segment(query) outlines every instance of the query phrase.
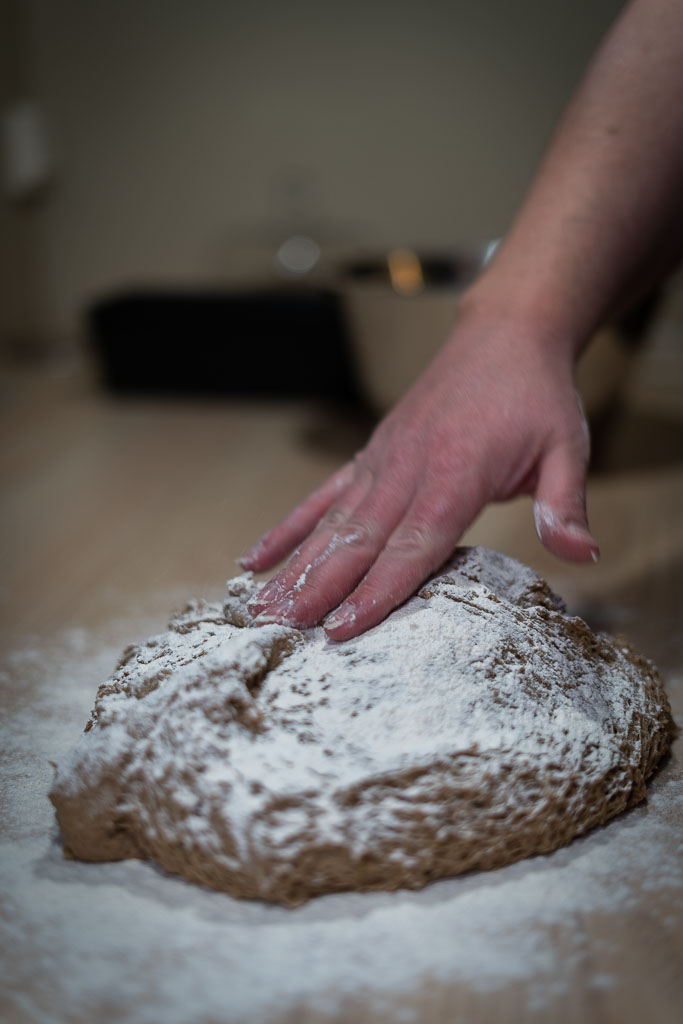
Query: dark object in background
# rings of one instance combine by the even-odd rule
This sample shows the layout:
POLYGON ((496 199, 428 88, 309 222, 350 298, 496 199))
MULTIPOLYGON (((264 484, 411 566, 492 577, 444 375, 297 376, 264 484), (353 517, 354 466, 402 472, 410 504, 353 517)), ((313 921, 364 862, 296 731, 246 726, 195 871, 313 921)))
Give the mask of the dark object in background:
POLYGON ((361 402, 338 296, 333 292, 309 289, 233 292, 131 291, 97 302, 87 313, 89 340, 97 358, 105 386, 120 393, 179 394, 332 399, 357 404, 361 402))

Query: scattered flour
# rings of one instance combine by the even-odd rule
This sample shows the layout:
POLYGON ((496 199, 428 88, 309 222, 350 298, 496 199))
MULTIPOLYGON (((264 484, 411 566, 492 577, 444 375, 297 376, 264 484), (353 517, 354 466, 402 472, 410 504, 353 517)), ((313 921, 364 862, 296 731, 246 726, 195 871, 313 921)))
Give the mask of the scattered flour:
MULTIPOLYGON (((683 819, 683 777, 677 756, 652 781, 646 802, 566 848, 492 872, 469 874, 413 892, 330 895, 293 910, 252 901, 240 901, 167 875, 146 862, 88 864, 64 861, 47 795, 53 774, 48 761, 63 757, 91 706, 94 680, 107 677, 130 630, 149 636, 159 623, 126 622, 106 649, 100 636, 72 630, 53 645, 25 644, 6 659, 2 690, 13 711, 2 716, 2 841, 0 845, 0 993, 5 1017, 40 1024, 132 1021, 136 1024, 276 1021, 304 1005, 337 1020, 352 1019, 340 1009, 352 998, 391 1020, 411 1020, 411 994, 432 982, 461 984, 484 997, 514 983, 524 985, 529 1018, 550 1019, 552 1008, 579 984, 603 993, 621 982, 634 964, 621 965, 618 946, 601 948, 610 969, 594 969, 595 939, 588 956, 584 921, 598 917, 622 924, 625 916, 655 915, 664 935, 680 924, 683 901, 680 830, 683 819), (405 1000, 400 1019, 394 1000, 405 1000)), ((672 697, 680 691, 682 679, 667 680, 672 697)))

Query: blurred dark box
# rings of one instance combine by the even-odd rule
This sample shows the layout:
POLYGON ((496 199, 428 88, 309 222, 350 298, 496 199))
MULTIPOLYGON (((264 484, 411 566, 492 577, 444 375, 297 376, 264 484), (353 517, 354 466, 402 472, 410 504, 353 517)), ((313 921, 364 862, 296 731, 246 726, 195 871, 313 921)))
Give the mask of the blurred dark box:
POLYGON ((332 291, 294 288, 277 290, 219 291, 131 290, 98 301, 87 312, 88 336, 106 386, 118 393, 187 394, 330 399, 357 402, 359 396, 339 297, 332 291))

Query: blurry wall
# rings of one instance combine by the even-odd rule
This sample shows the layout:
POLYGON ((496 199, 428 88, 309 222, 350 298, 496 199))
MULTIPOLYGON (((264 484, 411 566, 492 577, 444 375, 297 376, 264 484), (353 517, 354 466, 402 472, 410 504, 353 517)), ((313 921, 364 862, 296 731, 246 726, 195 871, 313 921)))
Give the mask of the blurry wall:
MULTIPOLYGON (((41 305, 44 292, 40 278, 39 262, 42 246, 41 215, 30 200, 11 201, 7 193, 6 155, 3 147, 1 152, 0 175, 0 345, 27 352, 43 345, 48 335, 41 305)), ((4 141, 4 119, 15 103, 34 91, 29 76, 29 62, 26 25, 26 8, 17 0, 0 0, 0 114, 4 141)))
MULTIPOLYGON (((618 0, 514 0, 380 0, 235 2, 216 0, 0 0, 15 10, 0 58, 15 54, 13 74, 2 95, 23 90, 38 99, 47 117, 56 168, 53 185, 27 210, 10 209, 3 195, 0 232, 12 221, 11 242, 16 257, 2 256, 5 295, 16 294, 19 275, 36 322, 54 344, 75 343, 79 313, 89 299, 126 282, 190 282, 248 278, 265 273, 280 231, 298 229, 317 234, 329 253, 400 243, 434 246, 480 243, 505 231, 560 111, 603 32, 622 5, 618 0)), ((28 317, 25 313, 12 313, 13 327, 28 317)))

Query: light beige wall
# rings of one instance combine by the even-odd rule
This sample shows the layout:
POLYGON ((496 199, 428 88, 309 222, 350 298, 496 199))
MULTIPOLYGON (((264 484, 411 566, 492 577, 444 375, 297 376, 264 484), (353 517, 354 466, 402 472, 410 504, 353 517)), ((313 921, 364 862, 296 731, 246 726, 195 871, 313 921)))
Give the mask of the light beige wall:
MULTIPOLYGON (((11 202, 4 188, 0 186, 0 351, 9 349, 13 352, 32 353, 43 346, 46 335, 40 270, 41 244, 41 216, 33 202, 11 202)), ((28 49, 26 8, 21 0, 0 0, 0 113, 4 113, 12 104, 28 93, 28 49)), ((3 158, 1 183, 4 187, 5 167, 3 158)))
POLYGON ((346 0, 342 2, 193 0, 24 0, 30 20, 30 79, 45 108, 56 144, 59 169, 55 189, 40 213, 41 251, 45 267, 44 296, 54 337, 73 339, 80 309, 95 295, 131 281, 211 280, 259 268, 298 203, 300 225, 325 237, 330 248, 404 243, 434 245, 477 242, 503 233, 522 194, 554 122, 597 41, 621 5, 620 0, 448 0, 346 0), (292 180, 303 195, 286 199, 292 180))

